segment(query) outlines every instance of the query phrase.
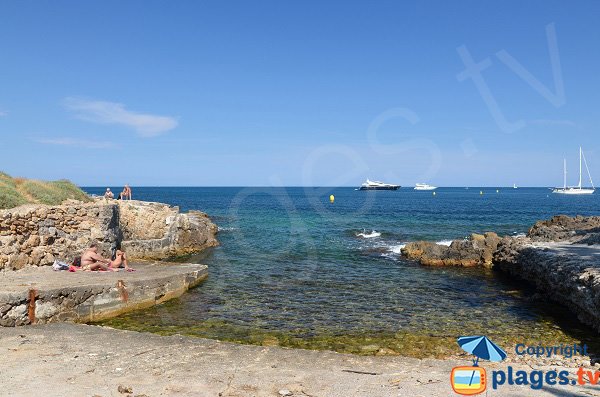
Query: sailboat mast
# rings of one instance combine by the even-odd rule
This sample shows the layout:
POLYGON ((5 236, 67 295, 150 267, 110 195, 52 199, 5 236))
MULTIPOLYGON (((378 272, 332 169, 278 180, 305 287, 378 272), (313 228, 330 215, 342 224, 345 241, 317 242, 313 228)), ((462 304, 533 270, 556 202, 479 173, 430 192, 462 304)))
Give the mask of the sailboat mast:
POLYGON ((564 162, 563 166, 564 182, 563 187, 566 189, 567 170, 566 165, 566 158, 564 158, 563 161, 564 162))
POLYGON ((587 166, 587 161, 585 157, 585 154, 582 153, 583 157, 583 160, 586 167, 586 171, 587 171, 591 186, 592 186, 592 189, 595 189, 592 179, 589 169, 588 164, 587 166))
POLYGON ((578 186, 581 190, 582 184, 582 149, 580 145, 580 150, 579 173, 579 182, 578 186))

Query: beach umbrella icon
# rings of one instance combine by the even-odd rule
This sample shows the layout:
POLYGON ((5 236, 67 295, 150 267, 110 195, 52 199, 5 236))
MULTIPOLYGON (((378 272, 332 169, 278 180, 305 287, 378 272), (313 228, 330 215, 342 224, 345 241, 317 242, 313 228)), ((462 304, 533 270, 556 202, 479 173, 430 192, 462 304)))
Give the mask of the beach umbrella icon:
POLYGON ((477 357, 473 365, 477 367, 479 359, 483 359, 495 362, 503 361, 507 357, 507 353, 485 336, 466 336, 464 337, 459 337, 457 341, 463 350, 477 357))
MULTIPOLYGON (((461 348, 467 352, 476 356, 476 360, 474 360, 473 367, 477 367, 479 359, 483 359, 496 362, 502 361, 507 357, 507 353, 485 336, 467 336, 465 337, 459 337, 457 341, 461 348)), ((474 369, 469 382, 469 386, 471 385, 476 371, 474 369)))

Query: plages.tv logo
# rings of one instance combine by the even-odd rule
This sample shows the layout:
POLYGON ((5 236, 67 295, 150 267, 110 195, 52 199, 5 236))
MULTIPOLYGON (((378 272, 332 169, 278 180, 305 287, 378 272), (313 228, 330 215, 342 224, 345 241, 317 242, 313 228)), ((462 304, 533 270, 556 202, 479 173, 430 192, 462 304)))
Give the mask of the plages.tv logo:
POLYGON ((486 390, 487 382, 486 370, 478 365, 480 359, 498 362, 503 360, 507 357, 507 353, 485 336, 466 336, 464 337, 459 337, 457 341, 462 349, 476 357, 471 366, 459 366, 452 369, 450 380, 454 392, 463 395, 474 395, 482 393, 486 390))

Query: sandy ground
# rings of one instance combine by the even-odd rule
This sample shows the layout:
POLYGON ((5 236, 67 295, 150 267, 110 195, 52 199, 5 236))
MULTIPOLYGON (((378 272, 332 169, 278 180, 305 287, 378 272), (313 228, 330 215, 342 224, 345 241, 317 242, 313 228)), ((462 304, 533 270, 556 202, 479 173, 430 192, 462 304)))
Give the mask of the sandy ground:
MULTIPOLYGON (((249 346, 181 336, 161 336, 78 324, 58 323, 52 324, 0 329, 0 362, 1 396, 148 396, 208 396, 212 397, 257 396, 367 397, 392 396, 430 397, 455 395, 449 383, 451 367, 470 364, 466 361, 417 359, 402 357, 371 357, 273 347, 249 346)), ((526 386, 504 386, 493 391, 489 381, 486 396, 600 396, 600 386, 584 388, 572 386, 534 390, 526 386)), ((489 377, 493 369, 506 369, 507 364, 484 363, 489 377)), ((574 374, 575 368, 568 368, 574 374)))

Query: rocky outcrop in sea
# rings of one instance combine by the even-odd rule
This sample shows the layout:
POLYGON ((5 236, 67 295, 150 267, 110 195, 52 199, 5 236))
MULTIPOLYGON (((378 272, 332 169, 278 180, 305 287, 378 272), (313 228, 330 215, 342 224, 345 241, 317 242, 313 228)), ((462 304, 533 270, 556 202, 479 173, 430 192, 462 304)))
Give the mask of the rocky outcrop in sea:
POLYGON ((500 239, 496 233, 490 232, 483 234, 472 234, 468 238, 460 240, 455 240, 448 246, 437 244, 433 242, 423 241, 412 242, 407 244, 400 252, 409 259, 418 260, 421 264, 431 266, 459 266, 466 267, 479 266, 492 267, 492 262, 493 254, 496 249, 500 239))

